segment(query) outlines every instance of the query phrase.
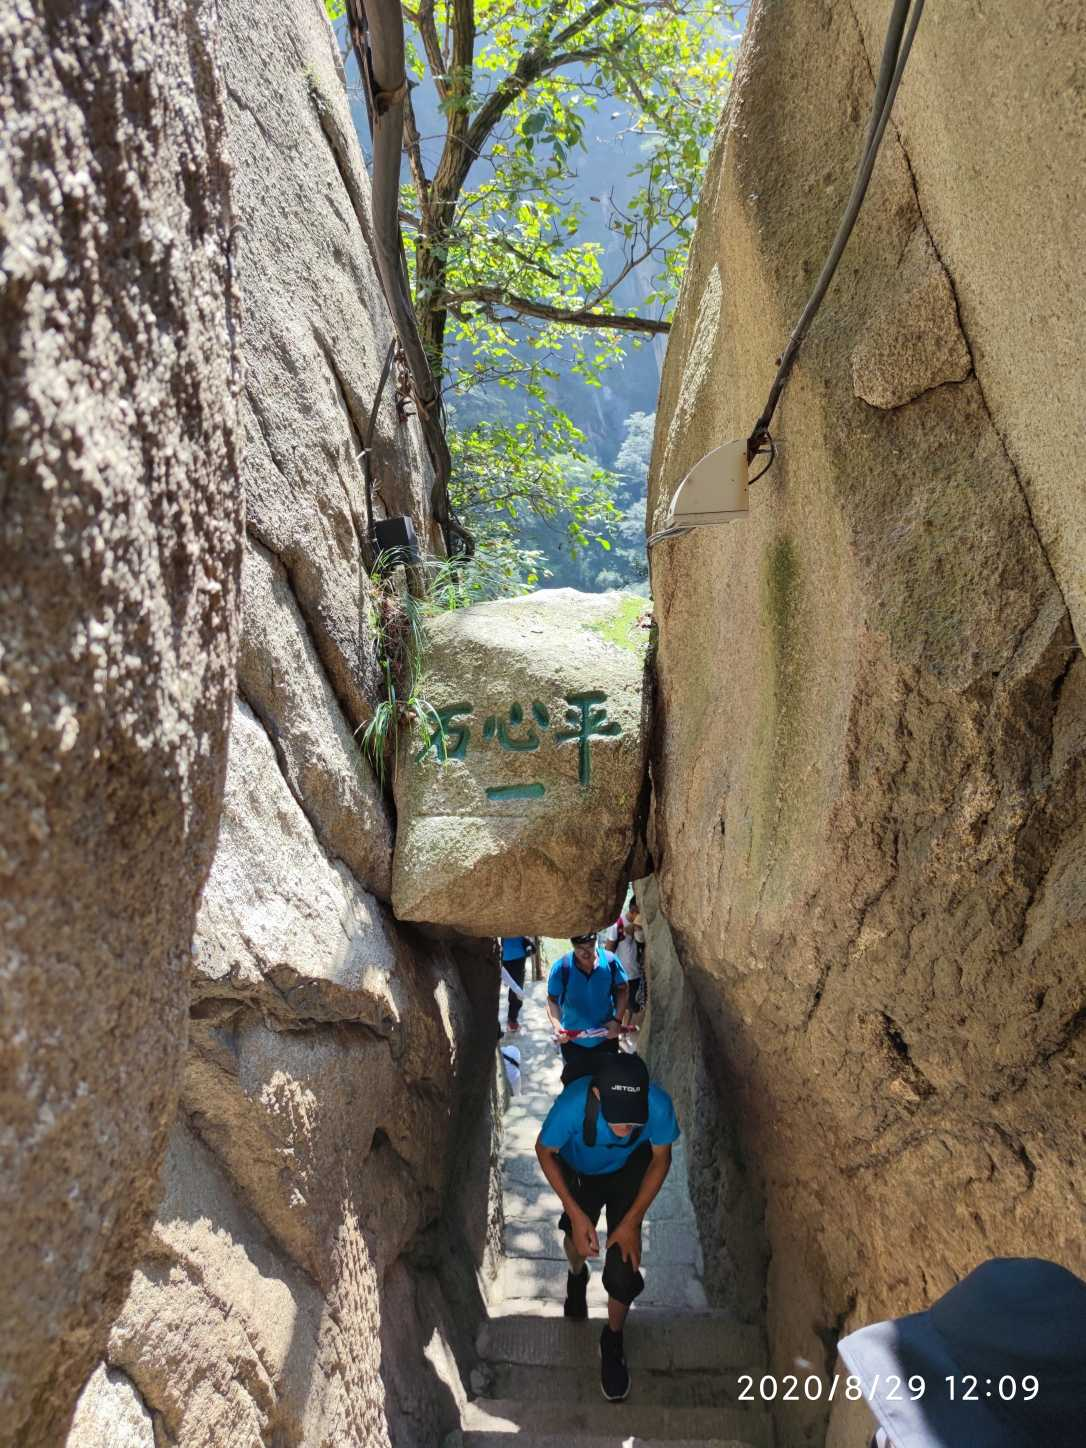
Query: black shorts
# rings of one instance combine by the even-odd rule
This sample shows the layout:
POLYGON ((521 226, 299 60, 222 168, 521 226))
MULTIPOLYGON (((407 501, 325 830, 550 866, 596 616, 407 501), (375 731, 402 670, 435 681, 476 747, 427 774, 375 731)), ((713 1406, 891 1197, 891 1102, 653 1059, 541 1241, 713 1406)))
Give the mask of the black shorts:
POLYGON ((561 1078, 563 1088, 581 1077, 593 1075, 600 1059, 600 1053, 614 1053, 619 1051, 619 1042, 617 1038, 601 1040, 596 1047, 582 1047, 573 1042, 566 1042, 561 1047, 562 1056, 565 1063, 561 1078))
POLYGON ((632 1015, 644 1011, 647 1005, 647 985, 643 975, 634 978, 629 981, 628 1009, 632 1015))
MULTIPOLYGON (((609 1234, 617 1227, 634 1202, 652 1158, 652 1146, 646 1142, 634 1149, 620 1170, 605 1174, 589 1174, 579 1173, 559 1156, 560 1168, 573 1198, 595 1227, 602 1212, 606 1210, 607 1230, 609 1234)), ((564 1210, 559 1220, 559 1229, 569 1234, 572 1228, 568 1215, 564 1210)))
MULTIPOLYGON (((601 1212, 605 1209, 609 1236, 617 1228, 635 1200, 653 1155, 651 1143, 645 1142, 631 1153, 623 1167, 611 1174, 580 1174, 559 1157, 559 1162, 567 1185, 576 1202, 596 1227, 601 1212)), ((644 1288, 644 1276, 633 1265, 631 1259, 624 1259, 618 1244, 610 1244, 606 1252, 601 1283, 609 1296, 629 1307, 644 1288)), ((568 1214, 564 1212, 559 1220, 559 1227, 568 1235, 572 1229, 568 1214)))

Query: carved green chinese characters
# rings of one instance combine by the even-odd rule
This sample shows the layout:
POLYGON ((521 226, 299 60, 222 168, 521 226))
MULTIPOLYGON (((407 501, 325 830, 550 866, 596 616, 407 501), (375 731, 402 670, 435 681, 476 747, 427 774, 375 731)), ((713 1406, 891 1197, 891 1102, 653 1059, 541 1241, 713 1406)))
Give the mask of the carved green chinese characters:
MULTIPOLYGON (((618 737, 622 732, 621 724, 607 715, 605 691, 590 690, 565 694, 567 729, 553 732, 554 744, 577 741, 578 777, 580 785, 587 789, 591 782, 591 747, 592 741, 618 737)), ((483 745, 495 743, 500 751, 520 754, 538 751, 541 746, 541 734, 551 730, 551 714, 545 704, 535 699, 530 707, 534 724, 525 724, 524 710, 519 702, 513 702, 502 715, 490 714, 482 726, 483 745)), ((439 725, 430 735, 428 743, 414 756, 417 764, 432 752, 440 763, 466 759, 471 739, 470 721, 474 714, 474 704, 459 703, 437 710, 439 725)), ((487 787, 488 799, 541 798, 545 792, 545 783, 533 783, 527 786, 487 787)))
POLYGON ((433 750, 440 761, 445 764, 450 759, 465 759, 471 730, 465 725, 457 722, 458 717, 472 713, 471 703, 458 703, 437 710, 439 726, 431 733, 428 744, 415 756, 416 763, 433 750))
POLYGON ((608 720, 606 709, 601 707, 606 701, 606 693, 594 689, 566 696, 568 721, 572 728, 555 736, 561 742, 577 740, 579 750, 579 779, 582 786, 587 788, 591 781, 591 764, 590 745, 593 740, 614 737, 621 733, 621 726, 616 720, 608 720))

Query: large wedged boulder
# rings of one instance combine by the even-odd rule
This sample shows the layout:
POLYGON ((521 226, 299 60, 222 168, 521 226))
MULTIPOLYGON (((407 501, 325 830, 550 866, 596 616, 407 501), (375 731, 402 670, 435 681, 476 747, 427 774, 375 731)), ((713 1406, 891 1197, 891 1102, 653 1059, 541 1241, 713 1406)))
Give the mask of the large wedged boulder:
POLYGON ((413 736, 401 743, 395 782, 398 823, 393 872, 393 905, 398 918, 450 926, 471 934, 563 935, 593 927, 613 916, 626 883, 642 797, 647 749, 647 603, 625 594, 588 595, 562 589, 476 606, 439 617, 428 624, 422 694, 443 723, 422 726, 431 743, 413 736))
MULTIPOLYGON (((192 930, 218 822, 236 648, 242 512, 237 450, 237 300, 231 269, 232 210, 213 3, 94 5, 13 3, 0 10, 0 373, 4 382, 0 453, 0 1444, 54 1448, 124 1296, 150 1214, 182 1066, 192 930)), ((124 1422, 146 1439, 138 1405, 129 1401, 124 1422)))
MULTIPOLYGON (((968 7, 927 7, 862 216, 784 396, 774 427, 779 459, 752 491, 749 519, 662 543, 651 554, 659 638, 654 838, 662 905, 710 1028, 715 1068, 766 1209, 768 1334, 778 1375, 802 1357, 831 1369, 837 1335, 869 1320, 922 1307, 985 1256, 1043 1254, 1082 1272, 1081 1026, 1086 938, 1082 867, 1086 849, 1086 726, 1076 619, 1084 559, 1067 451, 1086 411, 1082 368, 1067 368, 1063 350, 1083 319, 1077 284, 1084 212, 1059 182, 1050 193, 1059 225, 1037 228, 1054 180, 1086 166, 1086 112, 1066 103, 1082 89, 1065 62, 1084 53, 1077 8, 1033 7, 1014 40, 968 7), (996 146, 1027 114, 1052 140, 1058 173, 1024 160, 1025 135, 996 146)), ((845 204, 869 106, 884 6, 753 6, 731 101, 717 138, 662 384, 648 517, 658 527, 676 484, 705 451, 749 430, 845 204)), ((781 1409, 784 1442, 822 1442, 826 1408, 781 1409)))

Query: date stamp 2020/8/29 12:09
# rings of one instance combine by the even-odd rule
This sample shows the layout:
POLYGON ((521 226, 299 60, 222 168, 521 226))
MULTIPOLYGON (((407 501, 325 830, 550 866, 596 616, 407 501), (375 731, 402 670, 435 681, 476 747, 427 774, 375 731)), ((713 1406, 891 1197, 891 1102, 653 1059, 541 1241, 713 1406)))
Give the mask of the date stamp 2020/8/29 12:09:
POLYGON ((977 1402, 993 1398, 1008 1402, 1018 1399, 1028 1402, 1037 1397, 1042 1389, 1037 1375, 985 1377, 965 1374, 930 1381, 920 1373, 902 1377, 890 1374, 865 1381, 855 1374, 825 1376, 812 1372, 806 1375, 788 1374, 780 1376, 742 1374, 738 1375, 739 1401, 786 1402, 834 1400, 841 1397, 854 1402, 865 1396, 869 1402, 880 1399, 890 1402, 918 1401, 928 1394, 938 1394, 950 1402, 977 1402))

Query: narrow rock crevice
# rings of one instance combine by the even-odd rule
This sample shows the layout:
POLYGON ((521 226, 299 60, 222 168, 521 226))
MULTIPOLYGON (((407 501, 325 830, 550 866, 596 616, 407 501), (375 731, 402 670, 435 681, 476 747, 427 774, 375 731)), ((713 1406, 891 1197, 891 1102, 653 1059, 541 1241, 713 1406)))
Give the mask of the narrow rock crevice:
MULTIPOLYGON (((284 571, 286 580, 299 614, 304 622, 311 642, 323 669, 325 680, 335 696, 343 717, 355 733, 364 726, 373 710, 370 701, 365 699, 365 713, 361 711, 356 700, 347 696, 337 683, 337 664, 344 663, 325 639, 324 632, 311 614, 304 593, 299 587, 291 557, 284 553, 275 540, 251 518, 247 521, 247 534, 275 558, 284 571)), ((359 678, 365 678, 368 672, 358 660, 359 678)))
MULTIPOLYGON (((268 712, 262 709, 254 696, 246 692, 239 677, 237 688, 237 698, 249 709, 260 724, 274 751, 280 774, 299 808, 308 821, 318 842, 330 860, 357 877, 350 864, 337 853, 327 837, 327 832, 323 827, 320 815, 298 783, 287 762, 278 723, 268 712)), ((357 761, 358 769, 368 769, 368 765, 359 749, 357 761)), ((371 884, 365 880, 358 881, 366 890, 372 890, 371 884)))
MULTIPOLYGON (((356 481, 359 492, 365 497, 363 465, 364 440, 369 422, 360 415, 357 402, 336 361, 334 351, 321 331, 314 326, 313 331, 314 340, 332 378, 347 425, 358 472, 356 481)), ((343 489, 354 525, 360 553, 367 562, 367 568, 372 567, 373 546, 368 532, 373 520, 362 517, 346 479, 341 478, 343 489)), ((376 397, 372 403, 375 408, 379 405, 376 397)))

